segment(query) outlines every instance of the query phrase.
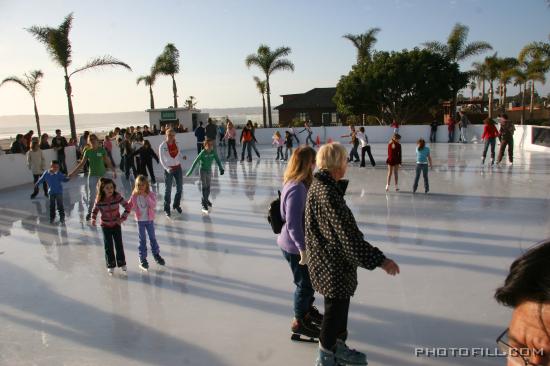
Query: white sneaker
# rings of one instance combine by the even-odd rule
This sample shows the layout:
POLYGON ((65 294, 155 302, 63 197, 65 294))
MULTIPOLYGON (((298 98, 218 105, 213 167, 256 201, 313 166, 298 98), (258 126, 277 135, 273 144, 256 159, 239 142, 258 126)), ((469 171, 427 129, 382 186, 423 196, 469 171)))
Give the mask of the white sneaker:
POLYGON ((114 268, 108 268, 107 271, 109 275, 113 275, 114 271, 114 268))
POLYGON ((386 185, 385 189, 387 193, 389 190, 389 185, 386 185))
POLYGON ((127 272, 127 266, 125 265, 121 267, 121 269, 123 272, 127 272))

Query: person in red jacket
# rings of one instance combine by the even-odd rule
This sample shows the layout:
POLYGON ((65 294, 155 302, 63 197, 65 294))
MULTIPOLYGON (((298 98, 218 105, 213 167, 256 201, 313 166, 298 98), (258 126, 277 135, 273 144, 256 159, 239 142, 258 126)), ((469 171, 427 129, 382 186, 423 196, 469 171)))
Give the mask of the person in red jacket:
POLYGON ((388 157, 386 161, 388 168, 387 182, 385 190, 388 191, 390 185, 392 174, 394 175, 395 185, 395 190, 399 192, 398 183, 398 169, 402 162, 401 148, 400 141, 401 136, 398 134, 394 134, 388 145, 388 157))
POLYGON ((447 119, 448 131, 448 143, 450 143, 454 142, 455 126, 455 121, 453 117, 451 116, 450 115, 447 119))
POLYGON ((486 118, 484 121, 484 128, 483 133, 481 137, 485 142, 484 148, 482 156, 482 165, 484 164, 489 146, 491 146, 491 166, 494 165, 496 139, 499 135, 499 133, 491 118, 486 118))

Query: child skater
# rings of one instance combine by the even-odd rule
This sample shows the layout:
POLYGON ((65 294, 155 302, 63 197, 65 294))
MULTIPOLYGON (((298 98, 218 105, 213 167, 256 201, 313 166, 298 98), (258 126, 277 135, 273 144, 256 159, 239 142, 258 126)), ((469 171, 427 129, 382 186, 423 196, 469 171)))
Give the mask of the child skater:
POLYGON ((495 152, 496 138, 499 137, 499 133, 491 118, 487 118, 483 121, 484 123, 484 128, 483 133, 481 137, 485 142, 482 157, 482 165, 484 165, 488 149, 490 145, 491 151, 491 166, 493 166, 495 161, 495 152))
POLYGON ((398 183, 398 169, 402 162, 401 147, 399 142, 401 137, 399 134, 393 134, 392 138, 388 144, 388 157, 386 161, 388 168, 387 183, 385 189, 386 191, 390 191, 389 190, 392 174, 394 174, 395 184, 395 190, 399 192, 398 183))
POLYGON ((116 266, 120 267, 124 274, 127 270, 121 232, 121 225, 127 218, 131 208, 121 195, 116 190, 116 185, 112 179, 102 177, 98 182, 97 194, 94 206, 92 210, 92 219, 91 224, 95 226, 98 212, 101 212, 101 226, 104 238, 105 255, 108 274, 112 275, 116 266), (124 213, 120 215, 119 205, 124 206, 124 213))
POLYGON ((350 137, 351 139, 352 148, 350 151, 349 155, 348 162, 353 162, 351 161, 359 162, 359 156, 357 151, 359 144, 359 140, 357 139, 355 127, 354 125, 350 125, 349 128, 350 129, 350 133, 346 135, 342 135, 341 138, 350 137))
POLYGON ((165 265, 165 260, 161 257, 158 243, 156 239, 154 223, 156 203, 157 203, 156 194, 150 188, 149 180, 143 175, 138 175, 135 181, 134 189, 128 202, 130 211, 135 207, 135 218, 138 223, 139 249, 140 268, 146 272, 149 267, 147 259, 147 254, 146 237, 148 234, 154 259, 161 266, 165 265))
POLYGON ((68 177, 60 171, 60 165, 57 160, 53 160, 50 165, 50 169, 44 172, 40 178, 35 182, 35 191, 39 187, 41 183, 46 182, 48 186, 48 192, 50 204, 50 223, 53 223, 55 219, 56 204, 58 210, 61 224, 65 224, 65 215, 63 201, 63 190, 62 183, 69 181, 70 177, 68 177))
POLYGON ((413 193, 416 193, 421 172, 422 172, 424 180, 425 191, 426 195, 429 191, 428 172, 428 163, 431 170, 432 166, 432 161, 430 153, 430 148, 426 146, 425 140, 421 138, 417 141, 416 156, 416 174, 413 186, 413 193))
POLYGON ((220 160, 217 154, 213 149, 214 140, 207 139, 204 143, 204 148, 195 159, 191 167, 185 176, 190 176, 198 164, 200 164, 200 176, 202 187, 202 201, 201 199, 202 212, 207 215, 209 211, 209 207, 212 207, 212 203, 209 200, 212 171, 211 167, 214 159, 219 167, 220 175, 224 175, 224 170, 220 160))
POLYGON ((285 152, 285 156, 283 160, 286 161, 288 160, 289 155, 292 155, 293 146, 293 142, 292 141, 293 137, 290 131, 286 130, 288 131, 285 131, 285 139, 284 143, 286 147, 285 152))
POLYGON ((274 133, 272 145, 276 145, 277 147, 277 156, 275 160, 283 160, 283 150, 284 140, 283 140, 279 131, 277 131, 274 133))

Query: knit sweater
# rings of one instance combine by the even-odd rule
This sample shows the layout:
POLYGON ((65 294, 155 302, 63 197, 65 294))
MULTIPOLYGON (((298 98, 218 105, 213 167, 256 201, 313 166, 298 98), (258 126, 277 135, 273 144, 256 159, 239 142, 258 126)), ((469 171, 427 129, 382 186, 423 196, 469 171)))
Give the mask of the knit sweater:
POLYGON ((281 205, 280 210, 281 216, 285 222, 280 233, 277 238, 277 243, 280 248, 289 253, 294 254, 299 254, 299 250, 305 250, 304 214, 307 191, 306 186, 301 182, 296 182, 292 181, 285 184, 281 194, 281 205))
POLYGON ((101 212, 101 226, 103 227, 112 228, 118 226, 122 222, 126 220, 130 211, 130 206, 119 193, 115 193, 110 197, 106 197, 104 200, 95 202, 92 212, 92 219, 96 220, 98 212, 101 212), (124 206, 124 211, 121 217, 120 213, 119 206, 124 206))
POLYGON ((200 164, 200 171, 211 171, 212 166, 212 162, 215 160, 221 172, 224 170, 220 160, 217 154, 214 150, 209 150, 203 149, 195 159, 193 162, 191 167, 185 176, 190 176, 198 164, 200 164))

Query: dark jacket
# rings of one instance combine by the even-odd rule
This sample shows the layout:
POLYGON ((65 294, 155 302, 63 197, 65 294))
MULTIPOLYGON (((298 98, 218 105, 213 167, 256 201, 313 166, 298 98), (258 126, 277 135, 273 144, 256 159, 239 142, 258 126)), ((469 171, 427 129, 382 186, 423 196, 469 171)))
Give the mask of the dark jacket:
POLYGON ((216 140, 217 132, 217 126, 213 123, 208 123, 206 126, 205 130, 206 134, 206 137, 211 140, 216 140))
POLYGON ((152 159, 155 159, 158 164, 159 160, 158 156, 152 148, 146 148, 143 146, 133 152, 132 156, 138 155, 140 160, 140 164, 152 163, 152 159))
POLYGON ((52 139, 52 142, 51 147, 57 150, 58 156, 64 156, 65 154, 65 149, 68 145, 66 138, 62 136, 58 137, 57 136, 52 139), (58 151, 57 148, 61 148, 58 151))
POLYGON ((196 128, 194 133, 196 137, 197 141, 197 143, 201 143, 204 142, 206 134, 205 129, 204 127, 200 126, 196 128))
POLYGON ((13 154, 19 153, 21 154, 25 154, 27 150, 25 145, 17 141, 15 141, 11 144, 10 148, 10 152, 13 154))
POLYGON ((353 296, 357 286, 357 266, 372 270, 381 265, 386 258, 382 252, 365 241, 362 233, 359 229, 352 213, 345 203, 343 191, 328 172, 321 171, 316 173, 306 199, 305 218, 306 225, 305 230, 307 251, 309 258, 309 271, 313 286, 316 291, 328 298, 343 299, 353 296))

